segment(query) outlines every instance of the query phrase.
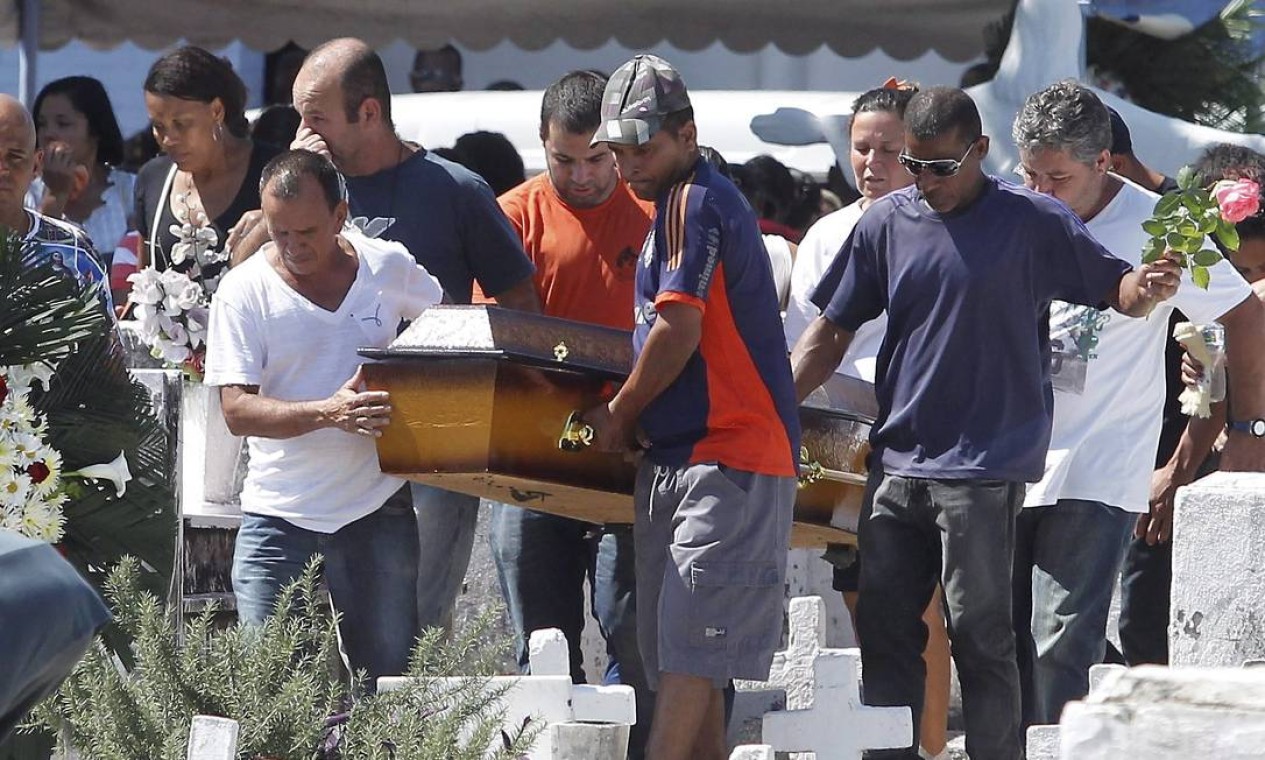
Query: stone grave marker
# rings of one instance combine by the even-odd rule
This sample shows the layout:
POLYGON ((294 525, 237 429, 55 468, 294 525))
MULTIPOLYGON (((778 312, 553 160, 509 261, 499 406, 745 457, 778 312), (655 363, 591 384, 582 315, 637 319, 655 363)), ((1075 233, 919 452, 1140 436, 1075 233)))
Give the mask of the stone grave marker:
POLYGON ((907 707, 873 707, 862 704, 860 696, 860 655, 857 649, 843 650, 825 649, 817 653, 813 665, 813 703, 811 708, 767 713, 763 721, 763 741, 778 751, 813 752, 817 760, 860 760, 864 750, 898 748, 914 744, 914 734, 911 709, 907 707))
MULTIPOLYGON (((630 725, 636 723, 635 698, 632 688, 627 686, 595 686, 584 684, 572 684, 569 672, 569 658, 566 639, 557 628, 534 632, 529 640, 532 674, 525 676, 500 676, 488 678, 489 688, 508 687, 498 708, 504 711, 504 725, 508 728, 516 728, 528 720, 544 727, 526 756, 531 760, 554 760, 555 751, 553 725, 578 722, 630 725)), ((405 677, 384 677, 378 679, 378 691, 388 691, 401 688, 410 680, 405 677)), ((446 683, 456 683, 461 677, 439 679, 446 683)))
POLYGON ((222 717, 204 716, 195 716, 192 720, 189 735, 187 750, 187 760, 236 760, 239 731, 239 725, 237 721, 222 717))

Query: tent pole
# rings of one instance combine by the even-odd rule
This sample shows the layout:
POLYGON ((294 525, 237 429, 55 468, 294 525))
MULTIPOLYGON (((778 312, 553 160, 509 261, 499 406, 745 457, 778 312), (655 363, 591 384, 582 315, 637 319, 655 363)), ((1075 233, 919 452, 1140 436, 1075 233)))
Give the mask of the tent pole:
POLYGON ((1093 0, 1077 0, 1082 16, 1082 29, 1078 54, 1078 63, 1079 69, 1077 77, 1081 82, 1087 82, 1088 63, 1087 58, 1087 42, 1088 22, 1091 17, 1095 15, 1095 10, 1093 0))
POLYGON ((36 70, 39 45, 40 19, 40 0, 20 0, 19 7, 20 35, 19 58, 19 98, 29 109, 36 95, 37 74, 36 70))

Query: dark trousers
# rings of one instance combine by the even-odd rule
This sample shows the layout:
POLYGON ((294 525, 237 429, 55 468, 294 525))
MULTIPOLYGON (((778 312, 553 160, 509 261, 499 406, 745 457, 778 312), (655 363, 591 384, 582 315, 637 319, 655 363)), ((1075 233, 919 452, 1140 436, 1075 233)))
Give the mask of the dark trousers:
MULTIPOLYGON (((922 617, 938 579, 943 583, 947 624, 962 689, 968 752, 973 760, 1017 760, 1025 756, 1020 723, 1020 688, 1011 613, 1012 560, 1015 542, 1015 519, 1023 503, 1024 484, 993 480, 935 480, 885 475, 876 469, 872 472, 859 527, 859 549, 866 559, 861 569, 857 618, 862 655, 864 702, 875 706, 912 706, 914 727, 920 724, 926 670, 922 657, 928 634, 922 617)), ((911 736, 908 749, 867 752, 866 758, 890 760, 918 760, 916 736, 911 736)))
POLYGON ((1172 542, 1147 545, 1145 541, 1134 538, 1128 545, 1121 575, 1121 612, 1119 622, 1119 631, 1124 657, 1128 665, 1154 664, 1167 665, 1169 661, 1168 634, 1172 572, 1172 542))

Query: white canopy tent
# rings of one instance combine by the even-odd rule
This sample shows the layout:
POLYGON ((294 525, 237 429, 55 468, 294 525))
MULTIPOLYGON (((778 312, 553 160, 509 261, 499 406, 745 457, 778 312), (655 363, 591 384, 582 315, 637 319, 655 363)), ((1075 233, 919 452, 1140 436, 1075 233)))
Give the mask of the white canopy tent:
POLYGON ((57 48, 74 38, 108 48, 128 39, 145 48, 159 48, 181 38, 206 47, 220 47, 237 39, 258 50, 276 49, 289 40, 308 47, 332 37, 352 34, 378 47, 401 38, 419 47, 438 46, 450 40, 480 51, 507 39, 526 49, 538 49, 560 39, 580 49, 594 48, 612 39, 634 48, 647 47, 665 40, 684 50, 698 50, 719 40, 735 51, 754 51, 772 42, 788 53, 808 53, 824 44, 844 56, 858 56, 878 48, 903 61, 934 49, 949 60, 966 61, 981 54, 984 26, 1007 12, 1011 0, 794 0, 788 3, 771 0, 506 0, 111 0, 8 0, 0 5, 0 44, 18 40, 20 9, 30 6, 38 11, 38 44, 41 49, 57 48))
POLYGON ((379 48, 399 39, 418 47, 433 47, 449 41, 480 51, 507 40, 525 49, 537 50, 559 40, 579 49, 592 49, 612 40, 639 50, 665 41, 682 50, 699 50, 719 41, 735 52, 752 52, 773 43, 784 52, 801 55, 826 46, 843 56, 856 57, 880 48, 895 59, 910 60, 933 50, 949 61, 969 61, 982 53, 985 25, 1004 16, 1012 0, 777 0, 514 0, 0 0, 0 45, 22 44, 23 87, 33 89, 37 51, 55 49, 75 38, 95 47, 110 48, 126 40, 154 50, 182 39, 215 50, 237 39, 256 50, 274 50, 290 39, 307 48, 333 37, 354 35, 379 48))

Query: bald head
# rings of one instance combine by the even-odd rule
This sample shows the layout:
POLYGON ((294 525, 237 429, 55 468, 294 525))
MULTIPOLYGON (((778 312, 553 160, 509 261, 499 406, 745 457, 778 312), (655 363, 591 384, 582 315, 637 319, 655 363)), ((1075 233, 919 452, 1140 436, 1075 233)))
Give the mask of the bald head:
POLYGON ((0 226, 12 230, 23 230, 26 220, 23 204, 25 195, 38 169, 36 142, 36 130, 31 116, 21 102, 9 95, 0 94, 0 166, 4 167, 0 174, 0 226))
POLYGON ((358 122, 360 117, 360 107, 366 99, 372 98, 378 102, 383 124, 393 129, 390 107, 390 90, 383 62, 376 52, 364 42, 355 38, 339 38, 324 43, 313 50, 306 58, 295 81, 295 97, 297 102, 300 89, 326 89, 336 85, 341 92, 347 122, 358 122))
POLYGON ((0 94, 0 133, 4 133, 6 140, 11 139, 16 143, 24 145, 27 150, 33 153, 36 147, 36 131, 34 121, 30 113, 20 101, 8 94, 0 94))

